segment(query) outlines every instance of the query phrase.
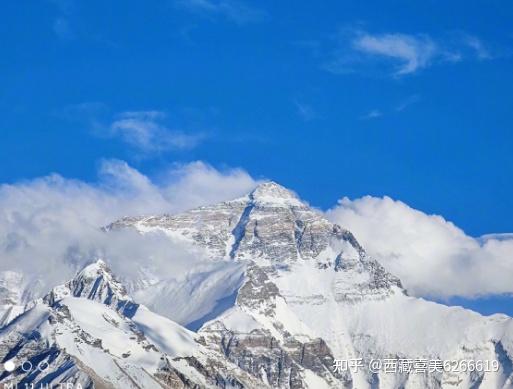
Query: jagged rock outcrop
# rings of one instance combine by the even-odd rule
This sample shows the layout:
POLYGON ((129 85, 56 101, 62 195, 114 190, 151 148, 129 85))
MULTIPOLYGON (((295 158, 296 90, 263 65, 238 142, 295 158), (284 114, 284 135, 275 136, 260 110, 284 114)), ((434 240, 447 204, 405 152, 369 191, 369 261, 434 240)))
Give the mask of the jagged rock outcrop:
POLYGON ((275 284, 268 277, 269 268, 262 268, 251 262, 246 271, 247 280, 239 291, 235 306, 216 319, 208 323, 199 330, 201 344, 223 354, 229 360, 255 377, 259 377, 267 384, 274 388, 309 388, 316 381, 327 387, 347 387, 351 377, 333 371, 334 357, 328 345, 321 339, 313 339, 306 332, 297 338, 290 332, 288 326, 289 322, 300 322, 286 307, 286 303, 275 284), (288 321, 284 322, 281 316, 285 313, 288 317, 288 321))
POLYGON ((138 306, 128 294, 125 287, 116 279, 107 265, 103 260, 100 259, 81 270, 74 278, 63 285, 55 287, 43 300, 50 305, 67 297, 81 297, 101 303, 109 306, 120 312, 125 316, 130 317, 134 314, 138 306))

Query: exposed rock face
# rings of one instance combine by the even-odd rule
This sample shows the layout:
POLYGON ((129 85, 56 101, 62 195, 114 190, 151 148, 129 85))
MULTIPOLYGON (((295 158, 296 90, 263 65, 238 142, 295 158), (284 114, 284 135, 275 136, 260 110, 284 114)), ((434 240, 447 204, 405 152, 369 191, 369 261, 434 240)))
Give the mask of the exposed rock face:
POLYGON ((56 302, 66 297, 81 297, 101 303, 109 306, 129 317, 137 310, 137 306, 127 292, 124 286, 116 279, 107 265, 102 259, 97 261, 87 266, 82 270, 71 280, 65 284, 55 287, 44 299, 48 304, 52 305, 56 302))
POLYGON ((169 215, 137 218, 125 218, 110 225, 107 229, 126 227, 134 227, 143 232, 155 229, 163 230, 171 234, 178 233, 207 248, 213 258, 224 258, 247 259, 264 258, 277 261, 293 261, 300 258, 309 259, 316 257, 329 246, 330 239, 346 239, 358 244, 349 232, 330 223, 298 199, 294 193, 274 183, 270 182, 261 185, 248 195, 242 198, 207 207, 202 207, 174 216, 169 215))
POLYGON ((253 263, 248 266, 246 283, 240 289, 235 306, 219 318, 205 325, 198 333, 203 337, 199 340, 208 347, 223 354, 229 360, 255 377, 260 377, 262 381, 274 388, 306 388, 311 387, 306 378, 308 374, 316 375, 323 385, 331 387, 346 387, 350 379, 347 375, 334 373, 332 369, 334 360, 331 350, 322 339, 312 339, 306 334, 302 334, 301 339, 297 338, 288 331, 287 327, 280 319, 280 313, 284 308, 285 302, 276 285, 271 282, 266 272, 271 269, 261 268, 253 263))

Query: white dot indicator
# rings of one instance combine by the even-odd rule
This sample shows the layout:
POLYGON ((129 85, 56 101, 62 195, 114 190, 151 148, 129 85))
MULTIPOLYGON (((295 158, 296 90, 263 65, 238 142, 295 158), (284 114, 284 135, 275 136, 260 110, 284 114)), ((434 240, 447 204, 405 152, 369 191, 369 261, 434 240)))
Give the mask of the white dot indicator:
POLYGON ((3 366, 4 368, 7 372, 11 372, 15 370, 16 368, 16 367, 15 363, 11 360, 10 360, 6 362, 5 362, 3 366))

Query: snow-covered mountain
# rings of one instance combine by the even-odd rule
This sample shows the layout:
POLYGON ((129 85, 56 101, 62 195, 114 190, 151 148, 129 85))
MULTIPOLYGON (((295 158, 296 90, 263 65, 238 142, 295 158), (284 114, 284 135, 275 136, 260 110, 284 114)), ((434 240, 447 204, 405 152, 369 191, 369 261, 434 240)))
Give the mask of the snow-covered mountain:
POLYGON ((194 269, 181 276, 141 272, 141 279, 131 280, 129 289, 122 286, 104 262, 97 262, 80 272, 73 280, 56 288, 0 331, 0 357, 4 361, 14 358, 18 364, 24 360, 48 361, 50 367, 40 374, 22 374, 22 370, 0 376, 0 382, 80 382, 91 387, 140 387, 359 388, 513 388, 513 320, 505 315, 483 316, 461 308, 445 306, 409 296, 398 279, 369 256, 349 231, 329 222, 290 191, 273 182, 266 182, 242 198, 173 215, 123 218, 106 227, 106 232, 131 227, 143 234, 162 233, 203 250, 212 263, 208 268, 194 269), (474 361, 473 369, 469 364, 439 367, 438 361, 474 361), (355 368, 335 368, 341 360, 356 363, 355 368), (481 368, 475 366, 479 361, 494 363, 481 368), (409 369, 396 367, 407 360, 409 369))
POLYGON ((258 381, 233 364, 226 361, 223 354, 209 350, 198 342, 198 335, 134 302, 126 293, 123 286, 116 280, 104 262, 100 260, 84 268, 76 277, 65 284, 57 287, 0 331, 0 352, 3 362, 12 361, 17 368, 11 372, 4 371, 0 376, 0 382, 6 385, 17 384, 19 388, 29 384, 35 387, 56 387, 63 384, 85 388, 159 388, 204 387, 258 387, 258 381))

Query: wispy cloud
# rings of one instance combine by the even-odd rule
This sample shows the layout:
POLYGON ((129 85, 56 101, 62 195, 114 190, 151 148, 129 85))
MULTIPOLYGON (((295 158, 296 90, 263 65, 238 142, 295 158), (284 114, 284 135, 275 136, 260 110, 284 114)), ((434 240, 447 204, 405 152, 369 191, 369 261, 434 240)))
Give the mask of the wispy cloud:
POLYGON ((465 33, 448 35, 444 38, 434 38, 427 34, 408 34, 395 32, 373 33, 359 29, 346 29, 336 36, 335 43, 322 67, 326 70, 338 74, 350 73, 378 67, 387 69, 391 67, 391 73, 395 78, 413 74, 436 64, 460 62, 469 59, 475 59, 484 60, 493 58, 485 42, 473 35, 465 33))
POLYGON ((369 111, 365 114, 359 117, 362 120, 368 120, 380 118, 386 115, 388 115, 394 112, 397 114, 402 112, 412 105, 417 103, 421 100, 420 95, 414 94, 405 98, 398 103, 394 106, 382 109, 378 109, 376 108, 369 111))
POLYGON ((263 10, 255 8, 240 1, 234 0, 177 0, 176 4, 181 8, 197 14, 212 17, 216 17, 220 16, 240 25, 257 22, 260 22, 268 18, 268 14, 263 10))
POLYGON ((383 114, 380 110, 376 109, 373 109, 361 117, 362 120, 366 120, 375 119, 380 117, 384 115, 383 114))
POLYGON ((482 40, 474 36, 465 34, 463 38, 464 44, 465 42, 468 46, 468 47, 474 50, 476 55, 477 55, 478 59, 484 60, 493 58, 492 57, 492 55, 490 51, 486 46, 482 40))
POLYGON ((146 157, 167 151, 192 149, 208 137, 208 133, 201 117, 202 112, 191 109, 187 110, 176 108, 178 113, 170 116, 165 112, 157 110, 151 110, 112 112, 109 106, 101 102, 86 102, 67 106, 53 113, 56 117, 79 126, 99 138, 105 139, 120 140, 138 152, 137 157, 142 156, 146 157), (190 130, 195 127, 199 130, 190 130))
POLYGON ((408 97, 403 100, 397 105, 395 109, 397 112, 401 112, 408 108, 410 106, 417 103, 421 100, 420 96, 417 94, 415 94, 408 97))
POLYGON ((372 56, 380 56, 392 59, 399 62, 396 72, 397 75, 401 75, 413 73, 422 68, 429 66, 439 49, 430 37, 424 35, 414 36, 402 34, 393 34, 373 35, 365 33, 353 40, 352 45, 357 50, 372 56))
POLYGON ((145 153, 154 152, 160 152, 175 149, 189 149, 194 147, 204 138, 204 134, 190 134, 168 128, 163 122, 166 116, 162 111, 135 111, 133 112, 125 112, 118 115, 116 119, 109 127, 110 135, 114 136, 118 136, 129 145, 145 153))
POLYGON ((312 106, 309 105, 298 101, 295 101, 294 103, 296 107, 297 114, 305 121, 309 121, 313 120, 316 116, 316 113, 312 106))

